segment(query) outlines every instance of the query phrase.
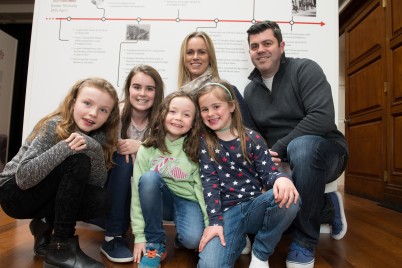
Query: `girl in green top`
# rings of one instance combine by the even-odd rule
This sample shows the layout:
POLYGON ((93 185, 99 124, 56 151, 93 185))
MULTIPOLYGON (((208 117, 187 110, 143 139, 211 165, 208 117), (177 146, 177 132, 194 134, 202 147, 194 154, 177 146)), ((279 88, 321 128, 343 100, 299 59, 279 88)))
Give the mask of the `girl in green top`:
POLYGON ((153 119, 150 126, 150 135, 138 151, 134 167, 134 180, 132 192, 131 217, 133 233, 135 237, 134 256, 134 262, 140 262, 140 267, 159 267, 161 259, 166 256, 165 245, 166 239, 163 226, 163 220, 173 220, 176 226, 177 236, 175 240, 175 246, 197 250, 204 228, 207 224, 208 218, 206 214, 198 163, 200 123, 198 108, 191 94, 183 91, 179 91, 168 95, 161 105, 159 111, 160 117, 153 119))

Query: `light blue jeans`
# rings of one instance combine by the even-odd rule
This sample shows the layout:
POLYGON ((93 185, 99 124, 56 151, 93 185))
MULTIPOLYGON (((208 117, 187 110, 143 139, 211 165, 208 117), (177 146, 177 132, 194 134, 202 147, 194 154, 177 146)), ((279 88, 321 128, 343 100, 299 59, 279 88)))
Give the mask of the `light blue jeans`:
POLYGON ((231 208, 223 213, 224 231, 224 236, 226 243, 225 247, 221 245, 220 239, 216 237, 209 241, 202 252, 199 253, 199 257, 198 268, 228 268, 234 267, 235 261, 240 255, 246 243, 245 238, 245 234, 256 234, 252 249, 255 256, 265 262, 272 254, 283 233, 290 225, 298 212, 300 204, 300 198, 297 204, 293 204, 288 208, 283 207, 279 209, 279 204, 275 203, 272 189, 257 197, 247 202, 241 203, 231 208))
POLYGON ((202 212, 198 202, 193 201, 182 198, 172 193, 162 177, 158 172, 150 171, 145 173, 140 177, 138 187, 140 202, 143 216, 145 223, 145 236, 148 243, 165 243, 166 239, 163 224, 163 220, 173 220, 176 226, 177 238, 179 243, 186 248, 191 249, 197 249, 204 229, 204 221, 202 212))

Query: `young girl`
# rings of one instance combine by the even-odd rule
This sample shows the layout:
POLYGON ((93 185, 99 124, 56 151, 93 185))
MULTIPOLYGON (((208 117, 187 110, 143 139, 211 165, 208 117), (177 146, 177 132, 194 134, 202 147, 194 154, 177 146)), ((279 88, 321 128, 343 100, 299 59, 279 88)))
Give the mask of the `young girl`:
POLYGON ((233 267, 246 242, 244 238, 246 233, 255 234, 250 267, 268 267, 268 257, 272 254, 282 234, 292 222, 299 208, 298 193, 289 176, 278 172, 271 159, 265 142, 259 134, 243 127, 241 115, 233 90, 227 82, 218 80, 206 84, 198 91, 197 98, 203 123, 206 128, 205 135, 201 136, 200 153, 200 165, 204 196, 209 218, 209 224, 204 231, 199 247, 199 259, 198 267, 233 267))
POLYGON ((166 256, 165 245, 166 240, 163 225, 163 220, 173 220, 176 226, 177 236, 175 240, 175 246, 182 246, 193 250, 198 247, 203 230, 207 220, 198 163, 200 121, 198 109, 194 100, 190 93, 179 91, 167 96, 160 106, 158 118, 154 118, 150 127, 151 131, 150 135, 140 148, 138 152, 134 167, 134 180, 132 192, 131 216, 133 233, 135 237, 134 256, 134 262, 140 262, 140 267, 159 267, 161 260, 166 256))
POLYGON ((164 87, 162 79, 158 72, 150 66, 146 65, 140 65, 133 68, 128 75, 124 87, 124 98, 121 109, 121 134, 117 149, 113 156, 113 160, 115 164, 111 170, 107 182, 107 190, 110 194, 112 199, 110 211, 106 214, 105 221, 105 241, 101 247, 101 252, 111 261, 119 263, 133 261, 133 254, 126 241, 123 237, 127 231, 130 223, 131 178, 133 173, 133 165, 136 154, 147 131, 149 123, 157 114, 157 110, 164 97, 164 87))
POLYGON ((107 176, 107 170, 112 164, 112 155, 116 145, 119 120, 118 99, 117 94, 113 86, 105 80, 100 78, 89 78, 77 82, 71 89, 64 100, 56 110, 39 121, 17 154, 6 166, 4 170, 0 175, 0 203, 5 213, 14 218, 20 219, 33 218, 29 226, 34 238, 34 253, 45 257, 44 267, 105 267, 100 263, 83 253, 79 246, 78 238, 75 234, 76 221, 93 218, 105 214, 108 208, 108 201, 104 187, 107 176), (50 237, 54 228, 54 235, 50 237))

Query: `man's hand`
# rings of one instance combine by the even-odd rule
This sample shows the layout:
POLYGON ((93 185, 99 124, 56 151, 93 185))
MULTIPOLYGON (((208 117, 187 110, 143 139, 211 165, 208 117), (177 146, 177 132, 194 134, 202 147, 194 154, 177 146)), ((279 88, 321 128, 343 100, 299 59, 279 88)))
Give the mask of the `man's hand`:
POLYGON ((275 166, 278 167, 280 165, 281 161, 282 160, 278 157, 278 153, 274 151, 270 150, 269 151, 269 152, 271 156, 272 161, 273 161, 275 166))

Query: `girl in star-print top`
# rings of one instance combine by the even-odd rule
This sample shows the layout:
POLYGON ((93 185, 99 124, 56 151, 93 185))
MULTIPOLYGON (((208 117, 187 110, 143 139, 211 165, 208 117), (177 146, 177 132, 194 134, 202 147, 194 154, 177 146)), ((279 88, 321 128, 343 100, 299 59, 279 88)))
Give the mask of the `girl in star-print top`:
POLYGON ((267 146, 263 138, 256 132, 244 128, 239 107, 230 84, 224 81, 216 80, 205 85, 200 89, 197 98, 205 130, 200 143, 200 169, 203 187, 203 192, 209 218, 209 224, 204 231, 199 247, 200 257, 198 267, 233 267, 246 243, 245 234, 255 234, 250 267, 268 267, 268 261, 283 233, 294 219, 299 209, 299 195, 291 179, 287 174, 279 173, 272 162, 267 146))

